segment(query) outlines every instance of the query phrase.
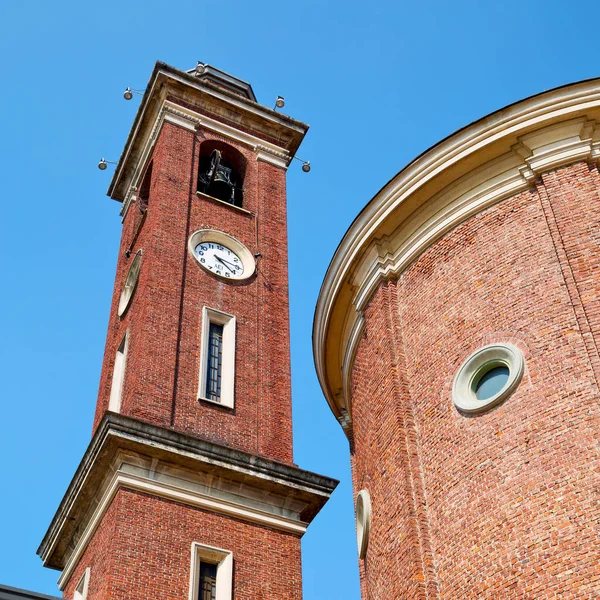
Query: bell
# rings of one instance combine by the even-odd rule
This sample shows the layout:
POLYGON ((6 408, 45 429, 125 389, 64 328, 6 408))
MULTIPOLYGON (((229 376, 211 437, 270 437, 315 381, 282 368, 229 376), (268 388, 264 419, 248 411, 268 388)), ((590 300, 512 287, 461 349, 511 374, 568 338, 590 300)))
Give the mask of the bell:
POLYGON ((220 150, 213 150, 210 156, 209 165, 205 173, 201 173, 198 179, 200 191, 219 199, 236 205, 235 197, 236 187, 234 181, 234 173, 232 169, 222 164, 222 156, 220 150))

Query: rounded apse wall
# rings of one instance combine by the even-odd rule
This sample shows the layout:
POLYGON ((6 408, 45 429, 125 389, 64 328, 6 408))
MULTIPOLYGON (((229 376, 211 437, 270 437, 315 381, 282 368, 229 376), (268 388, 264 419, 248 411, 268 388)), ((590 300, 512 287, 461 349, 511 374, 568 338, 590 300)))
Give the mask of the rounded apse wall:
POLYGON ((600 296, 600 175, 596 163, 600 141, 594 122, 600 115, 600 81, 594 80, 551 91, 508 108, 464 129, 417 159, 388 184, 361 213, 338 248, 321 291, 315 319, 315 355, 321 386, 350 441, 355 494, 366 489, 370 498, 369 542, 359 563, 364 597, 374 600, 398 598, 581 598, 600 593, 600 539, 597 535, 600 452, 596 439, 600 426, 599 388, 600 296))

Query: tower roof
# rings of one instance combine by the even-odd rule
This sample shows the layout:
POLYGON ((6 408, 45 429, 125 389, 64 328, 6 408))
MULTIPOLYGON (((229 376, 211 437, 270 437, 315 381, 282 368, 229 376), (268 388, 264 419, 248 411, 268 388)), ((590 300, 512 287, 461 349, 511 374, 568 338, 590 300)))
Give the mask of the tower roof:
POLYGON ((199 61, 194 69, 188 70, 187 72, 203 82, 217 87, 222 88, 256 102, 256 97, 250 84, 221 70, 199 61))

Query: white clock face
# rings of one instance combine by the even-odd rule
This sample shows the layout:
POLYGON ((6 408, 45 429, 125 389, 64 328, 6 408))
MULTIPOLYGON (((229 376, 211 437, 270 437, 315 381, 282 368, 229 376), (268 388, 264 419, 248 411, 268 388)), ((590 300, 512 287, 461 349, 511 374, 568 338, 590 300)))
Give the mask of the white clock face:
POLYGON ((244 265, 241 258, 232 250, 226 246, 220 243, 208 241, 203 241, 195 246, 194 253, 201 266, 215 274, 228 279, 242 279, 244 276, 244 265))

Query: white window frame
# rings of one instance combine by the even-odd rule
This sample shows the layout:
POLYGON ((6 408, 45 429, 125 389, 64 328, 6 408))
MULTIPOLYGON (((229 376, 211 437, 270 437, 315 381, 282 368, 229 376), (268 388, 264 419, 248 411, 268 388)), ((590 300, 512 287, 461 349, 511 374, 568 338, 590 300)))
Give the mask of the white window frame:
POLYGON ((230 408, 234 408, 236 332, 236 320, 235 316, 204 306, 202 313, 202 326, 198 399, 230 408), (221 381, 221 395, 219 402, 206 397, 208 350, 210 322, 223 326, 221 381))
POLYGON ((356 501, 356 520, 357 540, 358 554, 360 559, 364 559, 367 551, 371 524, 372 507, 369 490, 363 489, 358 493, 356 501))
POLYGON ((84 573, 75 589, 74 593, 73 600, 86 600, 88 593, 89 583, 91 568, 87 567, 84 573))
POLYGON ((461 412, 475 414, 488 410, 507 399, 515 391, 521 380, 524 372, 525 362, 523 355, 519 348, 509 343, 495 343, 480 348, 469 356, 458 371, 453 384, 452 397, 455 405, 461 412), (476 399, 476 385, 483 375, 493 368, 499 366, 507 367, 509 371, 509 377, 502 388, 494 395, 484 400, 476 399))
POLYGON ((191 563, 189 600, 200 600, 198 595, 199 589, 200 579, 199 575, 200 565, 202 561, 211 563, 216 565, 217 569, 216 582, 216 600, 232 600, 233 596, 233 555, 231 551, 221 549, 205 545, 198 542, 193 542, 191 549, 191 563))
POLYGON ((113 370, 112 382, 108 408, 112 412, 120 413, 121 405, 123 387, 127 358, 129 342, 129 330, 127 330, 117 350, 113 370))

